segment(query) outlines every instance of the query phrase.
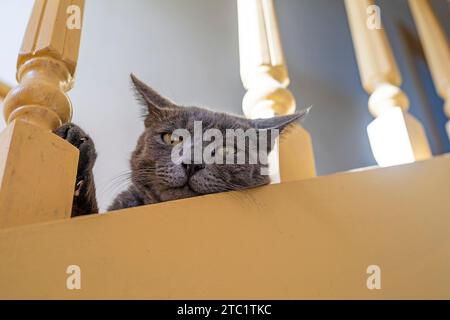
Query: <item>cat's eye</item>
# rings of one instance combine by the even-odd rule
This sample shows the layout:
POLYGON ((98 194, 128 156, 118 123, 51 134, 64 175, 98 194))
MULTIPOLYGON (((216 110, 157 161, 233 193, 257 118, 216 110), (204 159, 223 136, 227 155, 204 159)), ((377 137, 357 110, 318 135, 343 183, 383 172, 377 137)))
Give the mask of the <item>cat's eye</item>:
POLYGON ((183 141, 183 137, 181 136, 177 136, 170 133, 165 133, 161 135, 161 137, 164 143, 168 145, 174 146, 182 142, 183 141))
POLYGON ((229 156, 234 155, 236 154, 236 150, 234 147, 226 146, 222 146, 222 147, 217 148, 215 153, 220 157, 225 157, 229 156))

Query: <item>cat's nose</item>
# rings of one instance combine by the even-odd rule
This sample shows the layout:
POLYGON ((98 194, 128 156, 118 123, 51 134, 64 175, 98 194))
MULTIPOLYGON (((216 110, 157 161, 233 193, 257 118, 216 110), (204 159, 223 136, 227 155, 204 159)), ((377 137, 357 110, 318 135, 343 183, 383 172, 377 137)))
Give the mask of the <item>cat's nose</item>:
POLYGON ((184 163, 182 164, 186 172, 189 177, 191 176, 200 170, 205 168, 206 167, 202 164, 184 164, 184 163))

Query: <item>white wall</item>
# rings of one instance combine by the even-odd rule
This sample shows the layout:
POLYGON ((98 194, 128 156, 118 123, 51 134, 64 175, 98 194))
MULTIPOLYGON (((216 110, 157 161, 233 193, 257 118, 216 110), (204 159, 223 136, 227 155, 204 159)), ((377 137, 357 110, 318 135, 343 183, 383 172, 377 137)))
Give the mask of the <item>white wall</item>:
MULTIPOLYGON (((244 92, 239 77, 236 5, 234 0, 88 0, 86 10, 76 87, 70 93, 74 106, 74 121, 90 133, 96 142, 99 156, 95 170, 100 204, 105 208, 122 185, 115 178, 127 170, 129 156, 142 129, 138 107, 131 94, 128 75, 133 72, 172 99, 181 103, 206 105, 215 109, 241 113, 241 103, 244 92)), ((277 4, 284 43, 292 80, 291 88, 297 98, 299 108, 315 105, 312 114, 305 124, 313 137, 319 173, 325 174, 374 164, 368 143, 365 128, 372 119, 367 110, 367 96, 361 87, 342 1, 316 0, 278 0, 277 4)), ((13 82, 16 56, 33 0, 0 0, 0 27, 2 31, 0 53, 0 78, 13 82)), ((398 9, 406 9, 406 1, 383 1, 383 5, 398 9)), ((410 19, 408 13, 392 10, 400 15, 410 19)))

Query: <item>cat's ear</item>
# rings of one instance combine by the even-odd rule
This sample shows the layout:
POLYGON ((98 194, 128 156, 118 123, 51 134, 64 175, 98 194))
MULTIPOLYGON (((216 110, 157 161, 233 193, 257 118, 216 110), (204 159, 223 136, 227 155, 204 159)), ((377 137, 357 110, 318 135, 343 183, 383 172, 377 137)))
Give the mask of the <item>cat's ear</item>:
POLYGON ((169 109, 176 107, 174 103, 163 97, 153 89, 140 80, 132 73, 130 76, 136 94, 136 98, 146 107, 145 116, 152 115, 159 115, 163 112, 169 109))
POLYGON ((291 115, 280 116, 264 119, 260 119, 252 120, 253 125, 256 129, 261 130, 278 130, 280 134, 282 133, 291 126, 303 119, 310 113, 311 107, 298 112, 291 115))
POLYGON ((259 138, 264 137, 267 139, 267 153, 270 153, 273 149, 275 145, 276 139, 278 137, 285 132, 292 126, 307 116, 311 109, 311 107, 291 115, 272 117, 272 118, 252 120, 253 126, 258 130, 258 134, 259 138))

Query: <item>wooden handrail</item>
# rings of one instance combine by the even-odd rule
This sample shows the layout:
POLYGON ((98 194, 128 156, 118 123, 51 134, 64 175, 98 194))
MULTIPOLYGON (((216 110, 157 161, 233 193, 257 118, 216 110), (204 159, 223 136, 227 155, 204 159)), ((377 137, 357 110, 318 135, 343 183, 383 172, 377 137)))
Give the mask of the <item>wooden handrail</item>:
POLYGON ((374 156, 380 166, 385 166, 406 163, 431 157, 430 147, 423 127, 418 120, 408 113, 409 103, 408 97, 400 88, 402 79, 385 32, 381 25, 381 16, 375 16, 380 14, 373 0, 346 0, 345 3, 363 87, 370 94, 369 103, 369 110, 376 119, 368 126, 368 134, 374 156), (370 19, 380 19, 380 27, 374 26, 370 27, 367 22, 370 19))
MULTIPOLYGON (((450 52, 448 43, 444 32, 428 1, 424 0, 410 0, 409 3, 415 23, 417 27, 424 51, 438 94, 445 100, 444 110, 448 118, 450 118, 450 52)), ((446 125, 447 133, 450 139, 450 119, 446 125)))
POLYGON ((67 142, 50 132, 70 120, 72 115, 72 106, 66 92, 72 87, 79 49, 84 0, 36 0, 32 12, 18 59, 17 68, 18 86, 10 90, 4 101, 4 116, 8 126, 0 135, 0 228, 4 228, 21 225, 70 217, 78 159, 78 150, 67 142))
MULTIPOLYGON (((267 118, 279 115, 286 115, 294 113, 296 109, 295 98, 288 88, 290 82, 281 40, 275 8, 273 0, 238 0, 239 34, 241 76, 244 86, 248 90, 243 100, 243 112, 249 118, 267 118)), ((295 180, 316 176, 315 170, 314 157, 310 134, 299 125, 287 139, 281 141, 279 149, 279 177, 283 181, 295 180)), ((275 152, 270 164, 278 167, 278 156, 275 152)))
POLYGON ((442 156, 408 165, 346 173, 268 186, 247 191, 224 193, 127 209, 111 214, 91 216, 0 231, 0 299, 281 299, 450 299, 450 293, 450 196, 450 156, 442 156), (68 290, 67 282, 74 277, 66 272, 71 265, 80 267, 79 281, 82 290, 68 290), (369 267, 374 265, 380 268, 381 290, 371 287, 369 267))

